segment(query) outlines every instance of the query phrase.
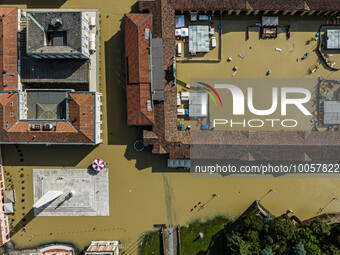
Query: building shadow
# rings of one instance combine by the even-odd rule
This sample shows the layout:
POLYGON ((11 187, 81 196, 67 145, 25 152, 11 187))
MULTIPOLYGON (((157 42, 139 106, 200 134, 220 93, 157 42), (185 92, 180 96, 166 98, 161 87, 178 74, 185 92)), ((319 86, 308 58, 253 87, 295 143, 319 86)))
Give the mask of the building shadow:
POLYGON ((27 5, 27 8, 60 8, 64 3, 68 1, 69 0, 54 0, 50 1, 34 0, 2 0, 0 3, 4 5, 27 5))
POLYGON ((167 165, 167 161, 170 155, 166 154, 153 154, 152 152, 152 148, 148 147, 146 147, 143 151, 139 152, 135 151, 133 147, 133 143, 130 143, 132 144, 127 146, 127 147, 124 155, 126 159, 131 160, 136 160, 136 164, 135 167, 139 170, 144 170, 144 169, 152 167, 152 172, 158 173, 163 172, 175 172, 180 173, 178 172, 188 173, 189 171, 190 170, 182 169, 178 169, 168 168, 167 165))
MULTIPOLYGON (((151 148, 145 148, 145 150, 141 152, 136 152, 133 148, 133 144, 135 140, 142 139, 143 135, 143 130, 147 129, 151 130, 151 127, 135 126, 129 126, 127 123, 127 109, 126 86, 125 59, 124 28, 123 15, 120 21, 120 30, 107 41, 105 43, 105 62, 106 84, 106 101, 107 123, 107 141, 109 145, 127 145, 126 150, 124 155, 127 160, 136 160, 136 169, 141 170, 151 167, 153 172, 172 172, 175 170, 166 167, 168 155, 162 155, 152 154, 151 148)), ((139 12, 138 7, 138 1, 131 8, 130 12, 135 13, 139 12)), ((102 17, 104 20, 106 17, 102 17)))
POLYGON ((79 145, 81 146, 73 145, 54 145, 50 146, 40 145, 1 145, 3 161, 4 165, 13 166, 69 166, 75 166, 90 153, 96 148, 96 146, 88 145, 89 146, 79 145))
POLYGON ((135 138, 141 138, 142 128, 135 127, 127 125, 127 109, 126 88, 124 50, 125 47, 124 42, 124 31, 123 16, 121 20, 120 30, 107 41, 105 43, 105 56, 106 90, 106 101, 108 137, 108 145, 123 145, 131 143, 135 138))
POLYGON ((11 237, 12 237, 19 232, 19 231, 24 229, 26 225, 30 223, 36 216, 34 214, 34 208, 32 207, 30 211, 20 220, 10 232, 11 237))

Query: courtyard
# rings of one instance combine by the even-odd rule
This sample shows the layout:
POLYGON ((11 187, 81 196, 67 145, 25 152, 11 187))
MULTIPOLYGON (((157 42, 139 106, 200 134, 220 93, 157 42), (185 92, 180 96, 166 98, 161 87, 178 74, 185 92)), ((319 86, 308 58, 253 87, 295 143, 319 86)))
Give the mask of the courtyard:
POLYGON ((38 208, 34 208, 34 212, 36 216, 109 216, 109 197, 108 174, 108 169, 104 169, 98 173, 96 173, 90 169, 33 169, 34 203, 35 203, 50 191, 59 191, 63 194, 38 208))
MULTIPOLYGON (((277 38, 260 39, 260 28, 261 16, 248 16, 244 15, 234 16, 223 15, 220 19, 213 15, 215 33, 221 32, 221 60, 216 62, 210 62, 209 52, 203 57, 190 56, 190 61, 178 60, 176 69, 177 91, 180 96, 182 92, 203 92, 204 87, 199 83, 204 83, 214 86, 214 84, 230 84, 238 86, 242 91, 245 97, 245 112, 243 116, 232 116, 233 102, 230 92, 223 89, 217 89, 224 106, 216 104, 217 99, 209 95, 208 116, 196 117, 191 117, 185 114, 183 110, 179 110, 178 119, 178 124, 180 128, 202 129, 202 125, 209 125, 209 129, 225 130, 294 131, 327 130, 322 127, 322 118, 318 113, 319 79, 335 81, 340 79, 340 73, 335 70, 330 70, 328 64, 324 62, 323 57, 335 68, 340 59, 340 50, 325 51, 325 33, 328 27, 332 29, 336 28, 328 16, 286 16, 278 15, 277 38), (231 120, 238 123, 259 118, 247 110, 247 87, 253 87, 253 107, 260 110, 269 109, 272 104, 272 88, 277 86, 279 102, 277 109, 272 115, 260 116, 269 119, 293 119, 297 121, 296 125, 288 128, 280 124, 275 126, 269 123, 263 125, 256 123, 258 127, 254 128, 248 125, 230 125, 231 120), (294 106, 287 106, 287 116, 280 115, 280 89, 284 87, 299 87, 309 90, 311 97, 310 101, 304 105, 311 115, 305 115, 294 106), (216 126, 211 122, 215 119, 223 119, 228 120, 229 124, 216 126), (319 39, 321 43, 321 55, 317 53, 319 39), (321 36, 317 34, 322 25, 328 25, 320 30, 321 36), (289 38, 287 32, 286 27, 289 27, 289 38), (216 24, 221 24, 220 31, 216 24)), ((189 109, 189 101, 181 101, 177 108, 184 109, 189 109)), ((193 23, 188 20, 190 15, 185 15, 185 20, 189 25, 193 23)), ((290 97, 299 98, 299 95, 290 95, 290 97)))

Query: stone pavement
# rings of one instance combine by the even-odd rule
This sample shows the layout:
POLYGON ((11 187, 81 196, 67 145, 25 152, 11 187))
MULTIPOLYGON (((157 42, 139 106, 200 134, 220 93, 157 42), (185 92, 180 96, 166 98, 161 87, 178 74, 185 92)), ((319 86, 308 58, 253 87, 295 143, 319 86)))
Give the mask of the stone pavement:
POLYGON ((71 169, 33 169, 34 203, 35 203, 45 194, 50 190, 59 190, 63 191, 63 195, 44 206, 34 209, 35 216, 109 216, 109 195, 108 172, 106 168, 96 174, 90 169, 71 169), (71 191, 76 193, 71 197, 68 197, 71 191))

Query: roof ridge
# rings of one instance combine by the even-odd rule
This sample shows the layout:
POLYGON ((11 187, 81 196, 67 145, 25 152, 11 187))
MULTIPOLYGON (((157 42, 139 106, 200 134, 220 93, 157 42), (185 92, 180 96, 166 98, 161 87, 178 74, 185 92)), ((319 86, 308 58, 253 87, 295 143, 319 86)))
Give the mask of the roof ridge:
POLYGON ((246 8, 246 10, 253 10, 253 8, 249 2, 249 1, 246 0, 245 6, 246 8))
POLYGON ((151 16, 153 15, 149 13, 128 13, 124 15, 138 28, 141 25, 151 16), (137 15, 142 16, 147 15, 147 16, 144 20, 139 23, 141 24, 136 24, 136 22, 129 16, 132 15, 137 15))
POLYGON ((154 124, 155 123, 151 120, 149 120, 151 119, 147 117, 143 111, 140 111, 140 113, 142 113, 152 124, 153 126, 154 124))
POLYGON ((10 12, 5 15, 6 16, 1 18, 3 19, 7 17, 7 16, 13 13, 13 12, 18 10, 18 8, 16 7, 4 7, 0 8, 1 9, 12 9, 10 12))

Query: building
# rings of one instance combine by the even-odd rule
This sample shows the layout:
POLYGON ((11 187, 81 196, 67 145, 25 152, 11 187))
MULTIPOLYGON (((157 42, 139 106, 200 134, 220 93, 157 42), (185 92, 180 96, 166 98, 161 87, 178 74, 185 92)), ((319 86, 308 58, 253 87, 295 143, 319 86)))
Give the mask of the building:
MULTIPOLYGON (((333 159, 340 156, 340 150, 338 150, 340 139, 338 132, 296 131, 217 131, 178 129, 176 98, 177 94, 175 81, 176 71, 176 63, 175 18, 176 14, 215 14, 238 15, 242 14, 249 15, 266 15, 270 16, 277 15, 336 15, 340 9, 340 2, 302 0, 274 1, 245 0, 239 1, 222 1, 216 0, 208 1, 192 0, 194 1, 178 0, 139 0, 139 14, 125 14, 125 39, 127 75, 127 94, 128 124, 137 125, 147 125, 152 127, 144 130, 143 135, 144 144, 153 146, 152 152, 158 154, 169 154, 171 167, 176 167, 177 161, 182 166, 188 166, 188 162, 182 160, 187 160, 196 155, 214 159, 241 160, 292 160, 305 161, 321 159, 333 159), (150 48, 150 36, 145 35, 146 28, 152 33, 152 39, 159 39, 163 45, 164 100, 158 101, 152 99, 152 86, 146 88, 146 97, 141 102, 135 99, 141 97, 142 86, 140 82, 141 72, 145 73, 146 83, 152 84, 148 59, 153 59, 153 52, 150 48), (149 114, 154 118, 139 117, 140 112, 147 113, 148 100, 152 100, 149 114), (141 46, 144 53, 131 54, 131 45, 135 45, 135 53, 141 46), (135 89, 135 93, 130 93, 131 85, 135 89), (134 33, 131 27, 134 27, 134 33)), ((198 107, 198 111, 203 109, 198 107)))
POLYGON ((2 71, 0 79, 0 119, 2 123, 0 127, 0 143, 31 144, 82 144, 95 145, 101 143, 101 115, 101 99, 102 95, 99 91, 99 40, 98 35, 99 27, 99 13, 95 10, 26 10, 14 8, 0 8, 1 19, 0 26, 0 33, 4 36, 0 37, 0 67, 2 71))
MULTIPOLYGON (((7 199, 4 203, 4 198, 5 184, 3 168, 2 162, 1 161, 0 164, 0 230, 1 228, 0 235, 0 246, 4 245, 5 244, 10 241, 10 233, 9 228, 8 217, 5 211, 6 210, 5 205, 6 202, 8 202, 7 199)), ((2 161, 1 150, 0 152, 0 160, 2 161)))
POLYGON ((323 120, 324 124, 332 125, 336 124, 340 124, 340 101, 325 101, 324 104, 324 116, 323 120))
POLYGON ((14 205, 13 205, 16 199, 15 198, 15 191, 13 190, 4 190, 3 194, 4 206, 4 211, 6 214, 13 213, 14 211, 14 205))
POLYGON ((125 41, 130 43, 125 44, 126 60, 126 69, 127 91, 127 117, 129 125, 154 125, 154 109, 152 99, 150 67, 150 55, 149 51, 151 42, 152 26, 152 22, 151 15, 147 14, 126 14, 124 18, 125 22, 125 41))
POLYGON ((44 244, 36 248, 20 250, 10 250, 8 254, 13 255, 31 254, 38 255, 75 255, 74 247, 70 244, 62 243, 47 243, 49 244, 44 244))
POLYGON ((85 59, 89 59, 89 35, 90 37, 89 29, 89 15, 85 12, 31 12, 27 12, 26 27, 27 40, 26 47, 27 54, 33 57, 40 59, 48 58, 51 59, 67 58, 85 59))
POLYGON ((110 255, 119 255, 119 242, 117 241, 92 241, 90 245, 85 252, 84 255, 103 255, 101 254, 110 255))
POLYGON ((326 44, 326 48, 328 49, 335 50, 340 49, 340 37, 339 39, 340 30, 338 29, 328 29, 327 31, 326 44))

